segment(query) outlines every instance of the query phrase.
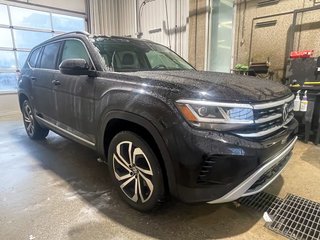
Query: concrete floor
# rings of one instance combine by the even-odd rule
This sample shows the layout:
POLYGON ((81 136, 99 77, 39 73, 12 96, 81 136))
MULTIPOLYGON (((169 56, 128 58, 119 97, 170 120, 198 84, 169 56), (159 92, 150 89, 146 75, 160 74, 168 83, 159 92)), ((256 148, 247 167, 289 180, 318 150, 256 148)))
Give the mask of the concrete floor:
MULTIPOLYGON (((188 205, 173 200, 159 211, 151 214, 142 214, 132 209, 122 202, 110 184, 107 168, 104 164, 96 162, 96 152, 51 133, 45 141, 40 142, 29 140, 24 130, 20 116, 5 118, 0 118, 0 239, 78 239, 146 239, 150 238, 171 239, 285 239, 264 227, 264 222, 261 218, 262 214, 242 206, 237 208, 232 203, 215 205, 204 204, 188 205)), ((295 148, 293 157, 282 174, 266 191, 284 197, 288 192, 320 202, 320 147, 299 142, 295 148)))

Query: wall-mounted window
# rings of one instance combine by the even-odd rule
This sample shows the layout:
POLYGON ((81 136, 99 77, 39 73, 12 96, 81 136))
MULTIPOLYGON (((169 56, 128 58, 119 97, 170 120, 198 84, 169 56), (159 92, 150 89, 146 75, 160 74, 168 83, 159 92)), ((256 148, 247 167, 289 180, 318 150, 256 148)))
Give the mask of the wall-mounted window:
POLYGON ((211 0, 212 6, 212 11, 210 17, 210 36, 209 46, 208 65, 208 69, 213 71, 222 72, 230 72, 231 64, 232 51, 233 33, 233 13, 234 11, 233 0, 211 0))
POLYGON ((17 83, 16 72, 22 68, 29 53, 32 48, 42 42, 54 36, 71 31, 84 31, 86 27, 84 16, 77 14, 67 12, 64 14, 53 12, 49 9, 44 11, 9 5, 11 4, 0 4, 0 93, 4 91, 16 91, 17 87, 17 83))

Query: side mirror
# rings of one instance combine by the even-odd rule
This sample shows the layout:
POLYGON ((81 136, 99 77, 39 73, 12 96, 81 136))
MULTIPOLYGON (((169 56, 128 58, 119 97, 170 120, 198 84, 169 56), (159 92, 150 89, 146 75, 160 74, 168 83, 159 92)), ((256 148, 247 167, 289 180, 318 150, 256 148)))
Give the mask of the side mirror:
POLYGON ((61 73, 69 75, 90 75, 91 71, 89 70, 89 66, 85 59, 67 59, 65 60, 63 60, 59 66, 59 69, 61 73))

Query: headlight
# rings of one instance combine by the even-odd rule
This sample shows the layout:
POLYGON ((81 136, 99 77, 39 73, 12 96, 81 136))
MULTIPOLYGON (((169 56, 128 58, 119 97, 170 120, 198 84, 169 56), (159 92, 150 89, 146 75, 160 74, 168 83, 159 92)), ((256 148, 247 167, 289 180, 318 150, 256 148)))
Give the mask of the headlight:
POLYGON ((197 127, 208 129, 222 130, 228 130, 237 129, 254 123, 253 107, 249 104, 223 103, 206 101, 198 100, 200 101, 190 100, 179 100, 175 103, 177 107, 188 122, 197 127))

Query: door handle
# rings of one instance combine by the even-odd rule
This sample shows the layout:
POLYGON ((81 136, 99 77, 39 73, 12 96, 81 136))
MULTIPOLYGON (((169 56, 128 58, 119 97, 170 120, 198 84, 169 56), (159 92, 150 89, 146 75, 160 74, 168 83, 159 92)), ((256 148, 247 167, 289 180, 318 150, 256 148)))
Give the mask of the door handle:
POLYGON ((36 81, 38 79, 35 77, 31 77, 32 82, 33 81, 36 81))
POLYGON ((53 84, 57 86, 61 85, 61 82, 58 80, 53 80, 52 83, 53 84))

